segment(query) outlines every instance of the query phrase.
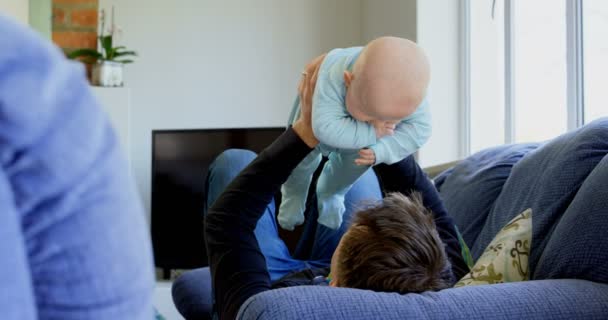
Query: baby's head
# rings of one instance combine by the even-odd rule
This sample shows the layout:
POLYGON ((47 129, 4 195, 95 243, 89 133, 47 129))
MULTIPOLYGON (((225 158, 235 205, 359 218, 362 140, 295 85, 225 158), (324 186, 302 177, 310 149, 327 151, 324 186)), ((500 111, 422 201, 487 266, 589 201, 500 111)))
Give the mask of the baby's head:
POLYGON ((362 121, 380 120, 387 121, 398 121, 412 114, 425 97, 430 77, 430 70, 429 63, 423 50, 415 43, 409 40, 395 37, 381 37, 370 42, 362 51, 353 68, 353 72, 345 71, 344 78, 347 87, 346 106, 349 113, 353 118, 362 121))

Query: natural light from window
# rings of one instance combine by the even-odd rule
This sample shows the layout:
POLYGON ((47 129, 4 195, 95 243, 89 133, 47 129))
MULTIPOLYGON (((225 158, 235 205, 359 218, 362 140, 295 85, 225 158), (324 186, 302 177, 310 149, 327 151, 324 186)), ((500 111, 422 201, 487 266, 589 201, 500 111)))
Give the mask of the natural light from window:
POLYGON ((471 0, 470 5, 470 91, 470 149, 472 153, 485 148, 499 145, 504 143, 505 124, 504 83, 504 19, 502 0, 494 9, 494 17, 492 17, 492 1, 480 0, 471 0))
POLYGON ((565 1, 545 0, 513 1, 514 11, 514 90, 515 122, 515 142, 529 142, 540 141, 552 138, 567 131, 567 68, 566 45, 566 12, 565 1))
POLYGON ((463 3, 469 14, 465 18, 469 38, 467 79, 469 110, 468 150, 473 153, 486 148, 506 143, 539 142, 554 138, 583 124, 608 115, 608 0, 536 0, 532 1, 516 0, 468 0, 463 3), (578 68, 582 61, 583 71, 578 68))
POLYGON ((585 94, 584 98, 585 102, 584 118, 587 123, 595 119, 608 116, 608 91, 607 87, 608 83, 608 1, 604 0, 583 0, 583 30, 584 52, 584 78, 585 94))

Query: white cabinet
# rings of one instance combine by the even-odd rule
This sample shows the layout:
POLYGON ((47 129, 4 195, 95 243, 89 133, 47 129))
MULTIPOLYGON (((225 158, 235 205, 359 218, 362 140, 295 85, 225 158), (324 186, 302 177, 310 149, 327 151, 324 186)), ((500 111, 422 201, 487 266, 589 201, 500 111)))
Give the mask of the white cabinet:
POLYGON ((130 153, 131 145, 131 96, 130 89, 122 87, 118 88, 92 87, 94 93, 109 117, 111 122, 114 127, 125 154, 129 162, 129 167, 131 171, 131 157, 130 153))

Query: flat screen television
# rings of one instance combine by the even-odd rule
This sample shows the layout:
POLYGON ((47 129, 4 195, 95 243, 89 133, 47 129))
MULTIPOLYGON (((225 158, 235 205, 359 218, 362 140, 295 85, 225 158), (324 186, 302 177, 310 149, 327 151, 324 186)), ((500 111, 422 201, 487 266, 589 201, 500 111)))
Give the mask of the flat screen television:
POLYGON ((156 267, 163 269, 166 277, 170 269, 188 269, 206 266, 207 260, 203 234, 203 219, 205 184, 208 168, 212 161, 224 150, 232 148, 248 149, 259 153, 285 131, 285 128, 240 128, 234 129, 170 130, 154 130, 152 134, 152 171, 151 228, 156 267))

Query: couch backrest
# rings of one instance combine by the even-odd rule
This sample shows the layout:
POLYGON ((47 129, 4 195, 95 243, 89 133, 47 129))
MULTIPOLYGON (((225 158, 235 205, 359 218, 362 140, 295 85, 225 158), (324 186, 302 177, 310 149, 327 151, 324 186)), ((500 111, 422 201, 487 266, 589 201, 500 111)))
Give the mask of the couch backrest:
POLYGON ((504 184, 509 176, 512 168, 519 160, 529 152, 537 148, 540 144, 518 144, 516 145, 506 145, 483 150, 463 160, 456 166, 444 172, 435 178, 435 184, 439 191, 446 207, 456 223, 466 243, 472 247, 486 222, 488 215, 492 209, 497 198, 501 192, 504 184))
POLYGON ((475 258, 479 257, 500 229, 516 215, 529 208, 533 211, 533 238, 529 262, 532 279, 559 278, 580 278, 608 283, 608 256, 608 237, 603 236, 602 226, 608 228, 608 207, 606 203, 608 186, 606 156, 608 152, 608 118, 595 121, 577 130, 554 139, 537 148, 529 146, 503 146, 494 160, 479 161, 480 155, 471 156, 469 163, 460 164, 444 177, 440 176, 437 181, 448 210, 454 217, 475 258), (472 166, 478 162, 477 171, 465 170, 467 166, 472 166), (461 176, 461 172, 468 172, 469 176, 461 176), (573 250, 568 255, 562 250, 573 250), (463 193, 467 193, 468 199, 463 197, 463 193), (509 151, 515 156, 509 158, 509 151), (488 198, 497 195, 494 200, 488 198))
POLYGON ((608 155, 602 159, 585 180, 568 207, 559 220, 538 259, 532 278, 537 279, 575 278, 589 280, 608 284, 608 155))

